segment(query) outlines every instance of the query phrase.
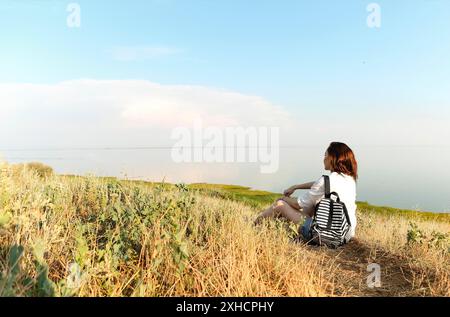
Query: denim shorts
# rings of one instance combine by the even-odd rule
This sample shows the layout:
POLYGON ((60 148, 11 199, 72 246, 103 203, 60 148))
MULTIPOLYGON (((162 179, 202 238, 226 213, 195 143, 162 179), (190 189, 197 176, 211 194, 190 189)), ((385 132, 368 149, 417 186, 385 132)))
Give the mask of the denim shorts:
POLYGON ((309 240, 311 239, 311 235, 310 230, 313 219, 311 217, 307 217, 304 223, 301 228, 301 233, 304 239, 309 240))

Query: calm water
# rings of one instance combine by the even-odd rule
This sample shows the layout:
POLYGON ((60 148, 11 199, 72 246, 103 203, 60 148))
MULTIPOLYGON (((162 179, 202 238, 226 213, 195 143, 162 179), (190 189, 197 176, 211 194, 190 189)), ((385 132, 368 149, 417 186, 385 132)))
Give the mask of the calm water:
MULTIPOLYGON (((301 148, 281 148, 280 153, 280 165, 276 174, 260 174, 259 163, 174 163, 171 158, 170 149, 94 150, 87 149, 77 150, 3 151, 2 156, 10 162, 40 161, 50 165, 59 173, 81 174, 92 173, 101 176, 113 176, 156 181, 165 180, 169 182, 205 182, 244 185, 259 189, 279 192, 291 185, 316 180, 324 173, 322 160, 324 150, 320 147, 305 147, 301 148)), ((450 160, 450 147, 391 147, 353 147, 358 160, 360 178, 357 187, 357 201, 367 201, 372 204, 427 211, 450 212, 450 169, 447 164, 450 160)), ((298 191, 299 196, 303 193, 298 191)))

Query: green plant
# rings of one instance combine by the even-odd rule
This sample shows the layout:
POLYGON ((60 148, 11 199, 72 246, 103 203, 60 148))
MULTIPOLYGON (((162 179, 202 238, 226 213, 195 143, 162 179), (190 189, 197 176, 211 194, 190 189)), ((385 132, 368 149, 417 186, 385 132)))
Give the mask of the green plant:
POLYGON ((423 231, 421 231, 418 227, 416 223, 410 222, 410 227, 407 232, 407 242, 408 244, 417 243, 422 244, 426 238, 426 236, 423 231))
POLYGON ((450 237, 448 233, 443 233, 435 231, 434 230, 428 235, 423 231, 418 228, 417 224, 410 222, 410 227, 407 233, 407 243, 411 245, 412 244, 419 244, 428 246, 429 248, 433 248, 440 249, 446 251, 450 251, 450 237))
POLYGON ((3 296, 8 297, 15 296, 15 291, 14 287, 20 272, 20 261, 22 257, 24 250, 23 246, 17 245, 13 245, 10 249, 8 255, 7 267, 4 273, 0 271, 0 297, 3 296))
POLYGON ((35 286, 35 290, 38 296, 50 297, 55 296, 55 285, 53 281, 49 279, 49 269, 48 265, 45 260, 44 256, 45 250, 45 245, 43 241, 38 240, 34 245, 33 249, 33 253, 35 258, 35 265, 37 273, 36 281, 35 286))
POLYGON ((433 246, 447 251, 448 252, 450 252, 450 235, 447 233, 443 233, 435 231, 433 231, 429 239, 428 243, 433 246))

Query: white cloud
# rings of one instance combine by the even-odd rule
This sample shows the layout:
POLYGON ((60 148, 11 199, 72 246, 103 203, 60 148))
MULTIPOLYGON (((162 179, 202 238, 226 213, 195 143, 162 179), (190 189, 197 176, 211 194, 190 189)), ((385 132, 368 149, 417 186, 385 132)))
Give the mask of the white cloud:
POLYGON ((172 144, 170 137, 172 129, 179 126, 192 127, 195 118, 201 118, 205 126, 225 127, 230 126, 254 127, 263 126, 278 126, 285 130, 294 127, 294 122, 288 113, 263 98, 220 89, 199 86, 175 85, 162 85, 146 81, 126 80, 74 80, 51 85, 27 84, 0 84, 0 141, 17 144, 33 142, 37 147, 52 144, 74 144, 78 146, 93 145, 131 145, 172 144))

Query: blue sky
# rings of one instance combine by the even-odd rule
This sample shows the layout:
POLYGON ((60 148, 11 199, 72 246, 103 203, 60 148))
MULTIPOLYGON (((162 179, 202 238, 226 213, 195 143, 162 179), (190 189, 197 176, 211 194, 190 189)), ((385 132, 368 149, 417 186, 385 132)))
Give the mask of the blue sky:
POLYGON ((335 1, 199 0, 108 1, 104 0, 0 0, 0 154, 10 161, 39 160, 52 165, 60 173, 123 175, 154 180, 234 183, 278 191, 295 182, 310 181, 322 174, 322 154, 330 141, 348 142, 360 159, 359 200, 410 208, 414 206, 436 210, 450 210, 450 202, 441 197, 450 197, 450 170, 445 167, 450 157, 450 0, 335 1), (296 150, 282 150, 279 171, 276 175, 260 175, 258 166, 189 164, 176 166, 170 162, 170 152, 46 152, 40 149, 55 147, 83 147, 171 145, 170 134, 175 127, 190 126, 195 117, 201 117, 206 125, 271 126, 281 127, 281 145, 299 145, 296 150), (67 4, 77 2, 81 9, 81 28, 67 28, 67 4), (366 22, 369 12, 365 9, 373 1, 381 7, 381 28, 369 28, 366 22))
POLYGON ((447 0, 378 1, 381 7, 382 27, 378 29, 368 28, 366 24, 368 1, 240 1, 236 0, 210 1, 165 0, 151 1, 78 1, 81 7, 81 29, 66 28, 66 6, 70 1, 33 0, 25 1, 1 0, 0 36, 2 40, 0 82, 56 83, 63 80, 85 78, 108 79, 143 79, 164 84, 192 84, 227 88, 244 93, 263 96, 278 104, 295 109, 299 102, 313 104, 311 108, 323 110, 335 106, 358 111, 376 101, 379 107, 409 106, 412 99, 420 107, 420 102, 436 101, 436 107, 442 107, 442 102, 448 102, 450 63, 450 4, 447 0), (125 61, 115 59, 112 52, 119 47, 146 48, 165 48, 167 53, 148 58, 125 61))

